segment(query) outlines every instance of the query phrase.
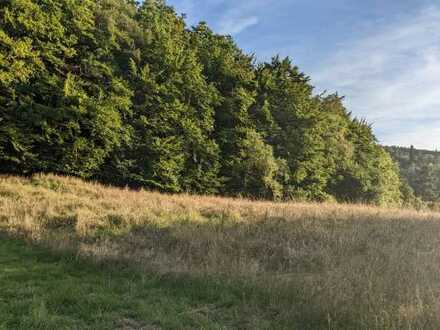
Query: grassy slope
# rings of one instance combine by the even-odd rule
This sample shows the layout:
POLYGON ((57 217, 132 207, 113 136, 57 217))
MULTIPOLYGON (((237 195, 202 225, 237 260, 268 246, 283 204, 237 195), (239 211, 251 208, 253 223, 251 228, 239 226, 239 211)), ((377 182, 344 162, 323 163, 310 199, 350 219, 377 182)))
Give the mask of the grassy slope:
MULTIPOLYGON (((83 182, 75 179, 52 176, 36 176, 30 179, 14 178, 0 178, 0 230, 11 236, 20 236, 60 252, 81 257, 86 263, 48 255, 47 251, 28 248, 14 241, 3 241, 0 247, 0 262, 10 266, 0 269, 1 292, 0 304, 13 299, 6 314, 7 326, 19 324, 13 322, 37 322, 42 317, 45 322, 72 322, 72 327, 106 328, 111 323, 122 328, 302 328, 391 328, 440 328, 440 215, 436 213, 382 209, 366 206, 292 203, 280 204, 206 197, 161 195, 156 193, 121 190, 83 182)), ((23 328, 36 323, 22 323, 23 328)))

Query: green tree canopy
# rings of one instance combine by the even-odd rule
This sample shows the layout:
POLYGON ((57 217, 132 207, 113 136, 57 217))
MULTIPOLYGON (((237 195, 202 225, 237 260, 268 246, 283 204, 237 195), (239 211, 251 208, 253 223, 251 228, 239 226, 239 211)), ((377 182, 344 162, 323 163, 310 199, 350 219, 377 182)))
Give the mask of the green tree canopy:
POLYGON ((208 194, 242 195, 253 198, 358 201, 382 204, 399 204, 412 197, 411 189, 401 180, 398 168, 388 155, 378 144, 368 123, 356 119, 345 109, 342 98, 337 94, 316 95, 308 77, 288 58, 275 57, 267 63, 256 63, 254 57, 243 52, 231 37, 217 34, 204 23, 188 29, 183 18, 162 0, 151 0, 140 3, 130 0, 5 0, 0 3, 0 171, 7 173, 53 172, 96 179, 113 184, 147 188, 170 192, 190 192, 208 194))

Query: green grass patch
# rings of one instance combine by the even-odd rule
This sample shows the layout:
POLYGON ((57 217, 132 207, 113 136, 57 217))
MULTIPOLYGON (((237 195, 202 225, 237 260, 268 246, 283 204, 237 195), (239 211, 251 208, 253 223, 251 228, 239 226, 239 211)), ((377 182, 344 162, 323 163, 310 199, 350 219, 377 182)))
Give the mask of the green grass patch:
POLYGON ((260 328, 289 327, 276 320, 276 312, 262 309, 265 302, 265 296, 253 290, 252 286, 237 282, 227 283, 213 279, 198 279, 175 276, 161 276, 148 274, 118 265, 98 265, 76 259, 68 254, 59 255, 40 247, 31 246, 21 241, 13 240, 2 237, 0 243, 0 329, 182 329, 186 328, 209 329, 242 328, 256 329, 260 328))

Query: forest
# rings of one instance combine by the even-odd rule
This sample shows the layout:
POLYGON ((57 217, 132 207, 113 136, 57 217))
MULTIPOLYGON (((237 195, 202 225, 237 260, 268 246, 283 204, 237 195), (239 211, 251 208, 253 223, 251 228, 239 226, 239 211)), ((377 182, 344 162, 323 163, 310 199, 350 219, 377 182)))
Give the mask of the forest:
POLYGON ((416 196, 427 202, 436 202, 440 201, 440 152, 436 151, 425 150, 417 149, 412 146, 409 148, 395 146, 385 147, 394 160, 398 163, 402 177, 410 186, 413 190, 416 196))
MULTIPOLYGON (((369 123, 352 115, 339 94, 317 94, 309 77, 298 68, 291 59, 275 56, 269 62, 258 62, 254 56, 244 53, 230 36, 217 34, 202 22, 196 26, 186 26, 185 18, 161 0, 149 0, 141 4, 131 0, 5 0, 0 3, 0 172, 9 174, 28 175, 41 172, 66 175, 95 180, 108 184, 175 193, 184 192, 209 195, 240 196, 254 199, 331 201, 372 203, 379 205, 411 205, 416 199, 412 189, 401 176, 397 165, 377 140, 369 123)), ((420 195, 431 194, 418 188, 412 185, 420 195)), ((440 187, 431 192, 438 196, 440 187)), ((412 169, 404 167, 403 175, 412 169)))

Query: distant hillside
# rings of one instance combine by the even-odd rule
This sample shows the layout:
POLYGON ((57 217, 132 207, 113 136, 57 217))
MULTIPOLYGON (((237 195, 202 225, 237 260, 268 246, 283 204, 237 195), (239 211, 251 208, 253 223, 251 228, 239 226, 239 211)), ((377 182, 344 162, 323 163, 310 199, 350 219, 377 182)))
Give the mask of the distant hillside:
POLYGON ((384 148, 390 153, 392 157, 400 166, 401 174, 414 191, 416 195, 426 201, 436 201, 440 199, 440 152, 436 151, 424 150, 416 149, 413 147, 408 148, 404 147, 391 146, 384 148))

